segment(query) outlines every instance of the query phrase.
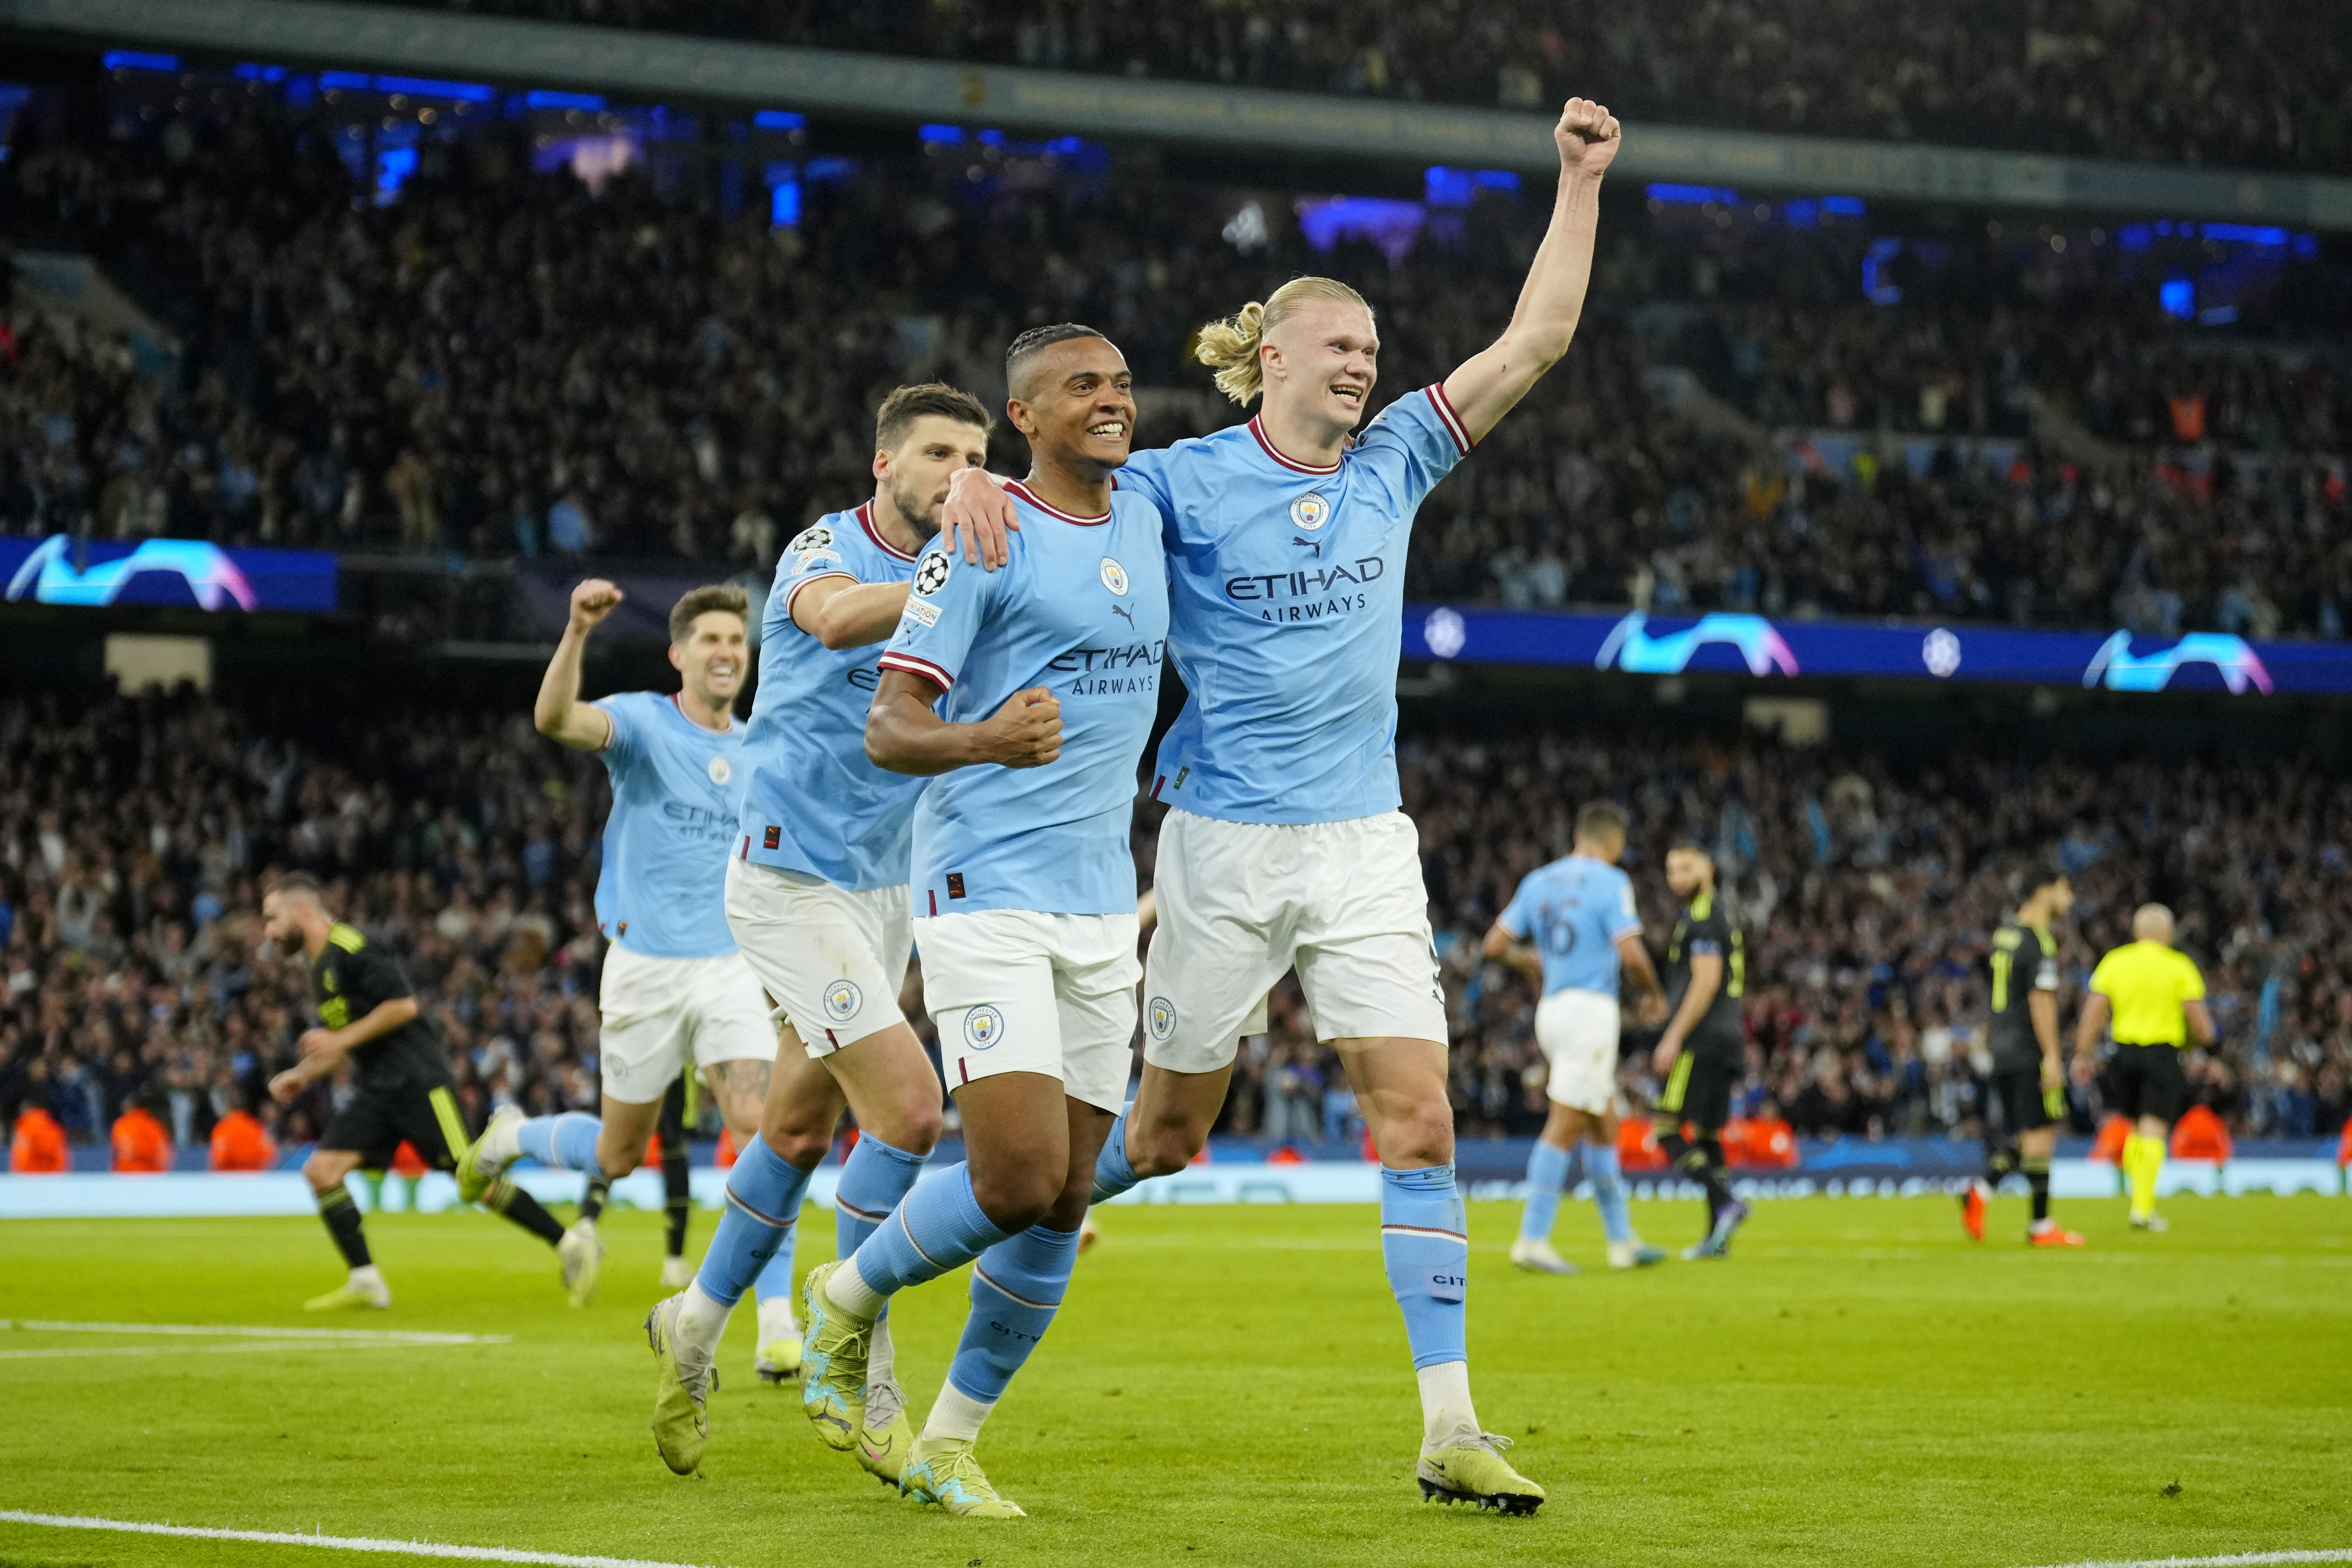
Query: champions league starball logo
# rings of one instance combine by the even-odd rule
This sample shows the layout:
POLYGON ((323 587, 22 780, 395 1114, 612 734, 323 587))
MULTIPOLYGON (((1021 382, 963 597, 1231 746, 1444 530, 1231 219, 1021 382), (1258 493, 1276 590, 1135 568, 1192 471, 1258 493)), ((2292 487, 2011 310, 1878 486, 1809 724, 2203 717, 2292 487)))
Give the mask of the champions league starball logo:
POLYGON ((943 552, 935 552, 925 555, 913 579, 912 589, 915 594, 928 597, 936 594, 948 581, 951 569, 949 556, 943 552))
POLYGON ((1654 637, 1646 634, 1646 613, 1634 610, 1611 630, 1595 660, 1596 668, 1616 668, 1632 673, 1680 674, 1701 646, 1722 643, 1738 648, 1751 675, 1798 674, 1798 660, 1778 631, 1763 616, 1741 614, 1709 613, 1684 631, 1654 637))
POLYGON ((982 1005, 971 1008, 966 1014, 963 1026, 964 1037, 973 1050, 989 1049, 1000 1040, 1003 1027, 1001 1013, 992 1006, 982 1005))

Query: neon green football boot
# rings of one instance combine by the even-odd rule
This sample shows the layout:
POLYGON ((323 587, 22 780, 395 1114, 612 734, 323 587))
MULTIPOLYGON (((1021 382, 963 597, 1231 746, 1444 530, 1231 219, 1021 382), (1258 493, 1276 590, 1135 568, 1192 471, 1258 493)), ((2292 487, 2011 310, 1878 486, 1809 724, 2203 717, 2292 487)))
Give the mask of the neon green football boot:
POLYGON ((1480 1434, 1467 1442, 1423 1450, 1417 1467, 1418 1484, 1425 1500, 1443 1502, 1469 1501, 1481 1509, 1496 1509, 1507 1514, 1531 1514, 1538 1509, 1547 1496, 1539 1485, 1520 1475, 1503 1458, 1501 1451, 1513 1446, 1510 1438, 1492 1434, 1480 1434))
POLYGON ((803 1350, 800 1372, 803 1410, 825 1445, 835 1451, 849 1451, 855 1445, 865 1417, 866 1367, 875 1321, 854 1318, 826 1300, 824 1285, 844 1262, 837 1260, 819 1265, 805 1276, 803 1285, 803 1350))
POLYGON ((659 1363, 652 1430, 659 1455, 675 1475, 688 1476, 698 1471, 708 1436, 707 1402, 718 1381, 715 1364, 707 1359, 698 1363, 680 1359, 674 1323, 682 1301, 682 1295, 665 1299, 650 1311, 645 1322, 649 1344, 659 1363))
POLYGON ((482 1135, 468 1145, 459 1157, 455 1171, 461 1204, 473 1205, 481 1202, 503 1167, 490 1163, 484 1159, 485 1147, 505 1124, 523 1120, 521 1111, 511 1104, 500 1108, 491 1118, 482 1135))
POLYGON ((311 1313, 352 1309, 387 1310, 393 1302, 388 1288, 381 1282, 363 1284, 354 1280, 329 1292, 310 1299, 304 1303, 304 1310, 311 1313))
POLYGON ((1026 1517, 1024 1510, 998 1493, 978 1465, 971 1440, 919 1439, 909 1451, 901 1486, 902 1493, 919 1502, 940 1506, 956 1514, 968 1517, 1002 1518, 1026 1517))
POLYGON ((875 1381, 866 1385, 865 1408, 855 1449, 860 1467, 887 1485, 900 1489, 907 1460, 916 1436, 905 1411, 905 1395, 895 1381, 875 1381))

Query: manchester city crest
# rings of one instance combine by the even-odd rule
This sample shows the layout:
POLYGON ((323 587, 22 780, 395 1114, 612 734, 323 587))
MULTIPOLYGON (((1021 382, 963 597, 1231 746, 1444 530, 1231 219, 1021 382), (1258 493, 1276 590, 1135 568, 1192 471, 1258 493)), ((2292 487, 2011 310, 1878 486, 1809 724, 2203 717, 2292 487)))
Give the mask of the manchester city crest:
POLYGON ((828 1016, 835 1023, 845 1023, 856 1016, 862 1003, 862 991, 855 983, 845 978, 837 978, 827 986, 823 994, 823 1005, 828 1016))
POLYGON ((1171 1002, 1164 997, 1154 997, 1150 1000, 1147 1016, 1149 1028, 1153 1038, 1163 1043, 1171 1037, 1176 1025, 1176 1012, 1171 1002))
POLYGON ((1101 560, 1100 570, 1101 581, 1113 595, 1124 595, 1129 592, 1129 580, 1122 565, 1112 558, 1107 556, 1101 560))
POLYGON ((985 1050, 999 1042, 1003 1030, 1003 1022, 998 1010, 992 1006, 982 1005, 970 1008, 965 1015, 963 1032, 969 1046, 975 1050, 985 1050))
POLYGON ((715 785, 725 786, 730 782, 732 771, 730 762, 725 756, 712 755, 707 764, 707 774, 715 785))
POLYGON ((1301 530, 1311 532, 1319 530, 1328 521, 1331 515, 1331 506, 1323 496, 1316 492, 1308 492, 1295 499, 1289 507, 1289 514, 1295 525, 1301 530))

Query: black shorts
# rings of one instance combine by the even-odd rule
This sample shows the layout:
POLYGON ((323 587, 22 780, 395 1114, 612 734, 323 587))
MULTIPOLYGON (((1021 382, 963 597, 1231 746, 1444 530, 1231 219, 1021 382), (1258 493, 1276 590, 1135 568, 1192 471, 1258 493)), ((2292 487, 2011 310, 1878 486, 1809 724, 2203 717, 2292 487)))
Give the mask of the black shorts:
POLYGON ((2154 1117, 2169 1124, 2178 1118, 2189 1103, 2189 1088, 2180 1047, 2166 1045, 2117 1045, 2106 1069, 2107 1096, 2110 1109, 2128 1118, 2154 1117))
POLYGON ((2064 1089, 2043 1090, 2039 1062, 2030 1068, 1996 1068, 1991 1077, 1990 1096, 2008 1134, 2012 1136, 2061 1124, 2066 1115, 2064 1089))
POLYGON ((1668 1079, 1653 1107, 1655 1116, 1711 1132, 1718 1130, 1728 1121, 1732 1095, 1744 1071, 1721 1057, 1686 1051, 1676 1058, 1668 1079))
POLYGON ((322 1150, 356 1152, 366 1169, 388 1169, 402 1141, 412 1144, 428 1167, 449 1172, 471 1139, 450 1082, 415 1081, 379 1089, 360 1088, 331 1120, 317 1145, 322 1150))

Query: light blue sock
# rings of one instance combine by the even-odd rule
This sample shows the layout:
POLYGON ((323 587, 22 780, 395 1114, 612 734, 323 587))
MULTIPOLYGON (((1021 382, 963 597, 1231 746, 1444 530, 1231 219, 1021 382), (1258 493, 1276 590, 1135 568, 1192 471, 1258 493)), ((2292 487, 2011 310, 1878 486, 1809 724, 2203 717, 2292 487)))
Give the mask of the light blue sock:
POLYGON ((1587 1144, 1583 1151, 1587 1175, 1592 1185, 1594 1199, 1609 1242, 1613 1245, 1630 1243, 1633 1238, 1626 1188, 1622 1177, 1618 1151, 1612 1146, 1587 1144))
POLYGON ((596 1145, 602 1130, 598 1118, 583 1112, 570 1112, 553 1116, 532 1117, 516 1130, 521 1152, 550 1167, 591 1172, 597 1171, 596 1145))
POLYGON ((1382 1169, 1381 1247, 1387 1276, 1402 1311, 1416 1370, 1466 1359, 1466 1311, 1467 1258, 1466 1218, 1451 1164, 1411 1170, 1382 1169))
POLYGON ((784 1246, 797 1217, 809 1174, 775 1155, 756 1133, 747 1143, 730 1173, 726 1187, 727 1205, 696 1277, 698 1289, 719 1305, 731 1308, 784 1246))
POLYGON ((992 1404, 1001 1397, 1012 1376, 1031 1354, 1055 1315, 1072 1273, 1077 1247, 1078 1233, 1052 1230, 1041 1224, 992 1245, 976 1259, 971 1285, 971 1310, 947 1381, 969 1398, 992 1404))
POLYGON ((1141 1180, 1134 1170, 1126 1152, 1128 1112, 1123 1110, 1115 1120, 1097 1159, 1094 1173, 1090 1203, 1098 1205, 1131 1189, 1141 1180))
POLYGON ((1570 1167, 1570 1153, 1539 1139, 1530 1155, 1526 1173, 1529 1190, 1518 1233, 1521 1240, 1548 1241, 1554 1227, 1558 1208, 1568 1183, 1570 1167))
POLYGON ((796 1226, 788 1226, 782 1231, 777 1245, 753 1281, 753 1291, 756 1301, 762 1304, 778 1298, 789 1299, 793 1293, 796 1226))
POLYGON ((974 1259, 1008 1235, 990 1221, 977 1202, 967 1165, 960 1165, 936 1178, 915 1185, 890 1217, 863 1242, 851 1260, 861 1279, 877 1294, 886 1297, 908 1285, 925 1282, 974 1259))
POLYGON ((926 1158, 897 1148, 862 1131, 842 1170, 837 1188, 835 1210, 837 1257, 851 1257, 913 1187, 926 1158))

